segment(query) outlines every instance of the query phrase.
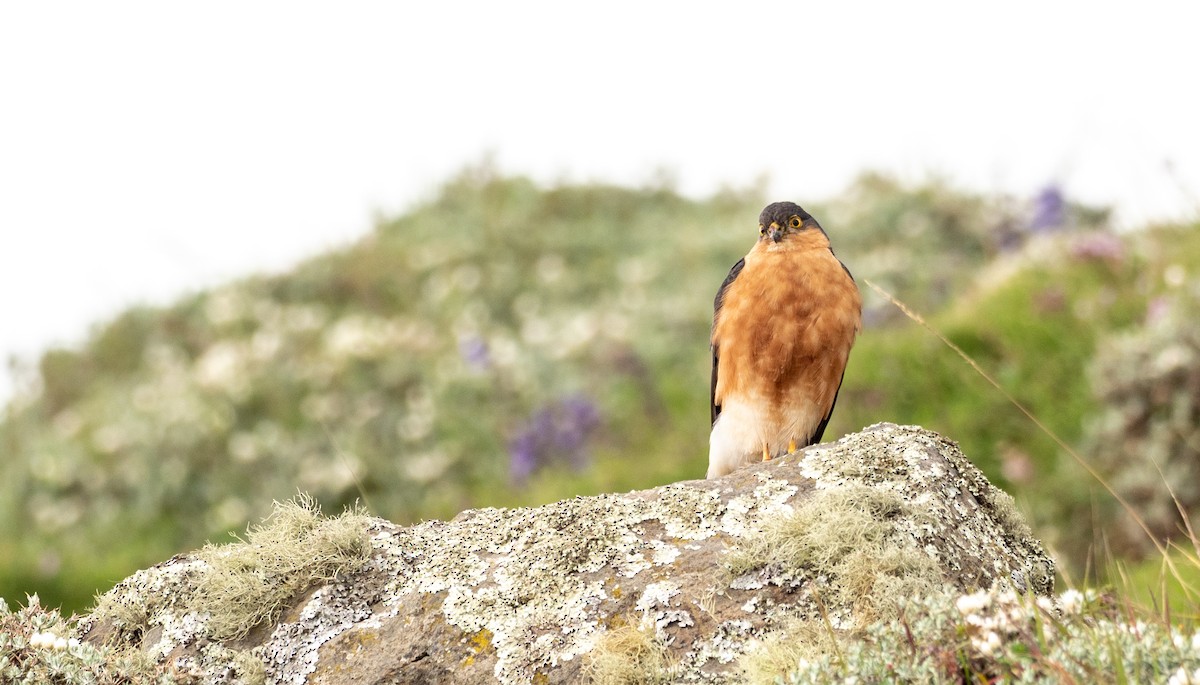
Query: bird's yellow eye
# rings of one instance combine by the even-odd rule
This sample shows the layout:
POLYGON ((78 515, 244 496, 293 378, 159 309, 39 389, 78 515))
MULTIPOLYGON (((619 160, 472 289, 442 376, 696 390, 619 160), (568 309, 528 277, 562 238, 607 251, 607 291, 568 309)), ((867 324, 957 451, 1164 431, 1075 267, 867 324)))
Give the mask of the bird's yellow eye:
POLYGON ((765 225, 761 224, 759 226, 760 230, 760 234, 765 235, 766 231, 766 229, 765 225))
POLYGON ((789 221, 790 227, 795 228, 800 228, 802 224, 801 219, 797 216, 792 216, 789 221))

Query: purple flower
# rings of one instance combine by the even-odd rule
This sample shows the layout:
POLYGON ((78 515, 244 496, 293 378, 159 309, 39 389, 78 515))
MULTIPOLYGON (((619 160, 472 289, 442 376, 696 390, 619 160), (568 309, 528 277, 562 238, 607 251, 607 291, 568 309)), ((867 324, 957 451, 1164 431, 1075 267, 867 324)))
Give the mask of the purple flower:
POLYGON ((476 370, 481 371, 487 370, 491 365, 489 350, 485 341, 477 335, 461 336, 458 345, 460 355, 467 365, 476 370))
POLYGON ((555 446, 559 451, 567 456, 572 466, 578 469, 585 468, 587 461, 587 456, 584 448, 586 440, 599 425, 600 421, 599 413, 594 404, 587 398, 581 395, 575 395, 560 401, 555 424, 552 430, 555 446))
POLYGON ((1125 252, 1125 246, 1120 238, 1110 233, 1097 231, 1081 236, 1070 245, 1070 253, 1073 258, 1083 261, 1098 261, 1119 262, 1123 259, 1125 252))
POLYGON ((539 468, 556 463, 565 463, 578 470, 586 467, 588 462, 587 441, 599 426, 601 417, 594 403, 584 395, 578 394, 554 401, 536 411, 509 442, 510 462, 510 476, 514 482, 523 482, 539 468))
POLYGON ((1035 198, 1033 214, 1029 224, 1029 231, 1033 233, 1049 232, 1062 227, 1066 224, 1066 212, 1067 206, 1064 194, 1058 184, 1049 184, 1042 189, 1035 198))
POLYGON ((538 450, 535 433, 526 431, 519 434, 509 442, 510 462, 510 478, 516 482, 523 482, 535 471, 538 465, 538 450))

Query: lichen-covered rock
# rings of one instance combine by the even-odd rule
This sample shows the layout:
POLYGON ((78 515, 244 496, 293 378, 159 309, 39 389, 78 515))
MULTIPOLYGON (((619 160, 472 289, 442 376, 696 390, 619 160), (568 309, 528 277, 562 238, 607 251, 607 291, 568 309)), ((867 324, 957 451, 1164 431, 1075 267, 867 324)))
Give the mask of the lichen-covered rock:
POLYGON ((196 596, 210 574, 245 572, 246 561, 225 569, 221 555, 183 556, 134 575, 114 588, 83 623, 86 640, 132 644, 155 659, 208 680, 285 683, 567 683, 593 676, 611 681, 616 668, 632 679, 641 668, 647 681, 737 682, 739 658, 783 622, 818 618, 848 631, 894 613, 898 593, 967 591, 1001 585, 1045 594, 1053 588, 1053 564, 1023 522, 1008 496, 992 487, 951 442, 921 428, 880 424, 835 442, 735 472, 720 480, 680 482, 645 491, 577 498, 531 509, 468 510, 450 521, 403 527, 363 516, 371 550, 361 560, 292 597, 270 620, 219 642, 207 628, 217 608, 196 596))

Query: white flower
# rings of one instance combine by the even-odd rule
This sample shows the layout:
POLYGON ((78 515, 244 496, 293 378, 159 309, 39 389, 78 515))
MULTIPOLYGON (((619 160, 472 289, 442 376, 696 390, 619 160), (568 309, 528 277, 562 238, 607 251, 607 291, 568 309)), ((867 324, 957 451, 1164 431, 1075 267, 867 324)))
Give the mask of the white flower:
POLYGON ((956 601, 956 606, 961 614, 965 616, 974 614, 988 607, 991 600, 989 595, 985 592, 977 592, 967 595, 960 596, 956 601))
POLYGON ((1186 270, 1181 264, 1172 264, 1164 270, 1163 277, 1165 283, 1172 288, 1176 288, 1182 286, 1186 280, 1186 270))
POLYGON ((1168 685, 1195 685, 1200 682, 1200 668, 1196 669, 1190 674, 1182 667, 1179 667, 1175 673, 1167 681, 1168 685))
POLYGON ((36 649, 52 649, 60 651, 66 649, 69 644, 68 640, 49 631, 45 632, 35 631, 30 638, 30 645, 36 649))
POLYGON ((982 639, 974 641, 974 645, 983 656, 990 656, 1000 648, 1001 644, 1001 640, 997 633, 989 630, 982 639))
POLYGON ((1073 589, 1068 589, 1059 596, 1060 604, 1063 612, 1067 614, 1078 614, 1082 608, 1084 603, 1084 595, 1077 590, 1073 589))
POLYGON ((220 341, 207 348, 196 362, 194 368, 194 377, 201 386, 208 388, 228 389, 236 384, 245 382, 244 374, 247 367, 245 349, 238 343, 227 341, 220 341))

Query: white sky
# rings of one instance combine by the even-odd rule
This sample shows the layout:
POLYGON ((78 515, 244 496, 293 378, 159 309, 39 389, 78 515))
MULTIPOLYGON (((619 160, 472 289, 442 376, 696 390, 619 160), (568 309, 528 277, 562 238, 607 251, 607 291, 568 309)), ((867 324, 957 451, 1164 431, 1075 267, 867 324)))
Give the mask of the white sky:
MULTIPOLYGON (((803 202, 836 194, 863 168, 893 171, 913 180, 937 172, 973 189, 1031 194, 1048 181, 1061 182, 1071 198, 1114 205, 1126 226, 1154 218, 1195 216, 1200 188, 1199 2, 858 2, 724 3, 717 12, 686 2, 287 2, 0 1, 0 361, 14 354, 29 360, 48 345, 79 343, 91 325, 136 302, 166 303, 181 293, 259 270, 276 270, 368 231, 375 212, 395 213, 426 196, 455 171, 493 151, 501 169, 548 181, 596 179, 637 185, 670 168, 687 194, 703 195, 726 183, 743 186, 765 171, 776 196, 803 202)), ((0 370, 0 399, 11 391, 0 370)))

